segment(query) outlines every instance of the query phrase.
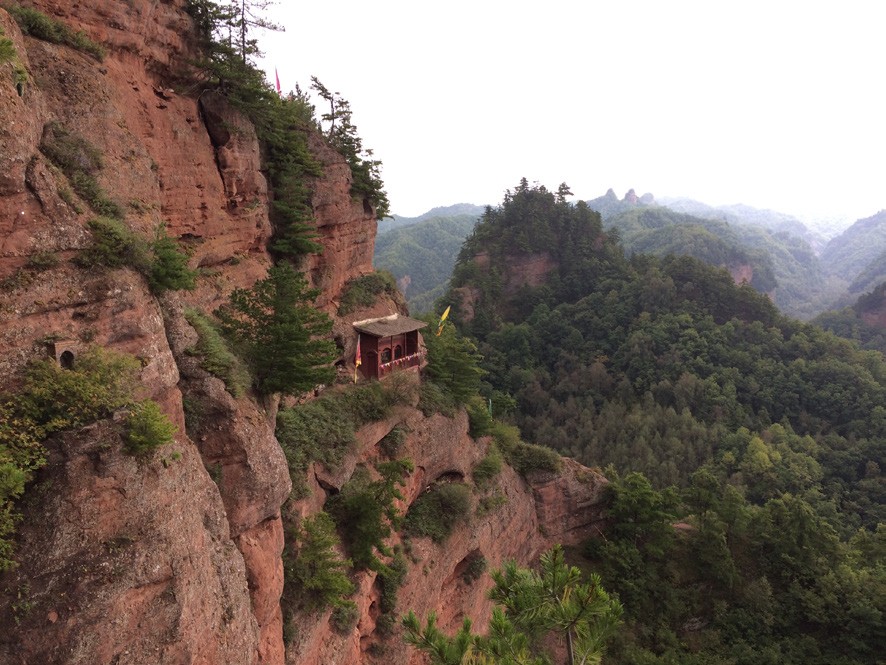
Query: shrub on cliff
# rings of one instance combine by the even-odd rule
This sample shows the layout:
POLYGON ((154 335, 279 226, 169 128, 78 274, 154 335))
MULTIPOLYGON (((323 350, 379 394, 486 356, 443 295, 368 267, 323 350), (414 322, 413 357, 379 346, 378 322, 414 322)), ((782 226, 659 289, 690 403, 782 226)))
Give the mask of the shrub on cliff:
POLYGON ((16 21, 24 34, 53 43, 66 45, 90 55, 100 61, 105 57, 105 50, 101 45, 93 41, 83 31, 75 31, 63 23, 35 9, 15 4, 5 4, 4 7, 16 21))
POLYGON ((422 493, 411 505, 404 521, 404 530, 408 535, 429 537, 437 543, 445 541, 457 524, 467 519, 470 513, 471 503, 471 492, 467 485, 460 483, 438 483, 422 493))
POLYGON ((4 36, 5 34, 0 27, 0 65, 16 60, 17 53, 13 42, 4 36))
POLYGON ((356 589, 347 576, 352 563, 340 555, 338 549, 340 542, 335 530, 335 523, 327 513, 321 512, 315 515, 304 518, 295 533, 297 548, 294 558, 290 547, 284 555, 285 590, 284 599, 287 605, 295 605, 311 611, 321 610, 331 606, 342 607, 351 604, 347 599, 356 589))
POLYGON ((535 470, 555 473, 559 471, 562 464, 562 460, 559 454, 551 448, 534 444, 530 444, 521 440, 519 429, 511 425, 496 422, 492 429, 496 447, 500 450, 508 464, 524 477, 530 472, 535 470))
POLYGON ((347 282, 341 295, 338 312, 339 316, 348 314, 360 308, 371 307, 383 293, 395 297, 399 294, 395 279, 388 271, 378 271, 354 278, 347 282))
POLYGON ((326 505, 329 512, 335 520, 344 539, 356 568, 380 570, 386 568, 375 552, 387 557, 392 555, 390 548, 385 545, 385 540, 392 534, 392 528, 400 527, 401 517, 393 501, 404 499, 398 488, 404 484, 404 476, 414 468, 410 460, 398 460, 377 465, 379 479, 374 479, 366 467, 359 468, 342 488, 341 492, 329 498, 326 505))
POLYGON ((336 357, 336 345, 327 338, 333 328, 330 317, 311 305, 319 291, 309 288, 306 279, 286 262, 271 268, 267 278, 256 283, 252 289, 236 289, 231 295, 229 304, 218 309, 215 313, 220 320, 223 332, 232 339, 238 351, 251 367, 257 392, 265 395, 275 393, 298 395, 318 385, 331 382, 336 374, 332 364, 336 357))
POLYGON ((47 158, 65 174, 74 190, 96 213, 105 217, 120 219, 124 216, 122 207, 107 196, 97 181, 97 175, 104 166, 100 151, 82 136, 57 122, 46 123, 41 141, 40 149, 47 158))
POLYGON ((225 384, 226 389, 235 397, 239 397, 247 392, 252 382, 251 376, 248 369, 240 358, 230 350, 226 341, 217 328, 217 324, 208 316, 199 310, 188 308, 185 312, 185 316, 189 324, 194 328, 198 335, 198 342, 186 352, 199 357, 201 367, 206 371, 220 378, 225 384))
POLYGON ((27 368, 21 385, 15 394, 0 394, 0 572, 12 566, 12 537, 18 516, 15 510, 15 502, 24 494, 27 482, 32 479, 34 471, 45 464, 45 450, 41 441, 54 432, 75 428, 108 416, 116 409, 130 404, 137 376, 138 362, 135 358, 95 347, 83 352, 69 369, 63 369, 52 359, 33 361, 27 368))
POLYGON ((188 268, 188 255, 182 251, 178 243, 167 234, 165 224, 156 226, 154 239, 149 246, 152 256, 146 277, 152 292, 156 294, 160 294, 168 290, 194 290, 197 272, 188 268))
POLYGON ((179 247, 177 242, 168 236, 163 225, 156 227, 154 240, 149 242, 135 233, 122 220, 111 217, 99 217, 88 222, 88 226, 92 234, 92 243, 75 259, 78 265, 85 268, 101 267, 112 268, 130 267, 141 273, 147 280, 152 293, 159 295, 168 290, 193 290, 197 273, 187 267, 188 257, 179 247))
POLYGON ((126 422, 124 440, 126 451, 133 455, 147 455, 156 448, 173 442, 177 428, 163 412, 158 404, 152 400, 146 400, 134 406, 126 422))
POLYGON ((356 430, 364 424, 384 419, 389 415, 393 404, 401 403, 402 395, 393 383, 374 383, 327 391, 318 399, 280 410, 277 417, 276 436, 286 457, 293 486, 293 497, 307 496, 308 490, 305 481, 305 474, 311 462, 319 462, 332 469, 336 468, 355 441, 356 430))

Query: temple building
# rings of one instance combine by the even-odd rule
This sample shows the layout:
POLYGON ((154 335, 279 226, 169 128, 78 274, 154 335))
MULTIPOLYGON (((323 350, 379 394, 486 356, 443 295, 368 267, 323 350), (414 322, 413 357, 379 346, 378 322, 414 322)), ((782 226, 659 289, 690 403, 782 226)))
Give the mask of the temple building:
POLYGON ((381 378, 398 369, 420 365, 424 354, 419 344, 419 330, 427 326, 425 322, 398 314, 394 314, 390 316, 359 321, 352 324, 358 335, 355 363, 365 378, 381 378))

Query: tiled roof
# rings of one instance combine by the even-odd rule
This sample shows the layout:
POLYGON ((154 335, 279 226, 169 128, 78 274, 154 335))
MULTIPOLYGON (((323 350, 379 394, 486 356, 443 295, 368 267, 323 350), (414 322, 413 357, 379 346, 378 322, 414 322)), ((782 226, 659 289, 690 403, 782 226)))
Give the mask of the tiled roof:
POLYGON ((376 337, 387 337, 414 331, 424 328, 429 324, 425 322, 405 316, 395 314, 387 317, 357 321, 352 324, 355 329, 363 333, 366 333, 376 337))

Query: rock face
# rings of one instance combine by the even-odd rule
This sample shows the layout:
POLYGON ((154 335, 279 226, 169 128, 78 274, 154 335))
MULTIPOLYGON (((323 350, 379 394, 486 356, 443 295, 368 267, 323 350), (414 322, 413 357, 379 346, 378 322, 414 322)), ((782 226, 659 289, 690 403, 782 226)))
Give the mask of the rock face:
MULTIPOLYGON (((195 34, 183 0, 129 0, 125 2, 36 0, 29 4, 103 44, 109 53, 102 63, 73 49, 24 36, 3 8, 0 22, 30 80, 18 96, 11 63, 0 67, 0 368, 10 391, 19 371, 30 358, 79 353, 92 344, 135 355, 142 363, 138 398, 154 398, 178 427, 176 443, 143 460, 122 453, 119 423, 111 418, 47 441, 48 463, 28 490, 15 548, 21 566, 0 576, 0 662, 108 665, 358 663, 387 647, 393 662, 418 661, 396 637, 385 638, 377 628, 379 589, 373 573, 359 577, 358 626, 345 637, 329 629, 329 615, 299 617, 298 635, 284 648, 281 602, 285 537, 281 512, 291 487, 287 464, 274 433, 277 402, 233 396, 188 353, 198 338, 184 316, 188 307, 212 313, 236 288, 251 287, 271 266, 268 184, 261 170, 259 145, 252 125, 215 94, 191 95, 174 84, 194 55, 195 34), (146 238, 161 224, 190 251, 190 267, 203 269, 194 291, 152 295, 143 276, 131 269, 84 270, 72 261, 91 242, 87 224, 95 215, 44 153, 56 127, 88 143, 101 157, 95 182, 124 213, 126 226, 146 238)), ((487 492, 497 493, 493 508, 479 511, 442 546, 418 538, 399 601, 401 608, 439 612, 443 628, 453 629, 468 614, 483 628, 490 610, 482 583, 465 581, 463 571, 480 556, 492 567, 511 557, 527 563, 555 541, 571 542, 597 528, 601 477, 568 464, 564 476, 524 480, 506 468, 487 492)), ((371 271, 376 221, 370 203, 350 197, 351 174, 343 158, 312 133, 308 143, 324 174, 309 184, 323 254, 308 257, 301 267, 322 292, 317 305, 332 314, 347 281, 371 271)), ((404 508, 440 476, 468 479, 485 446, 468 437, 466 416, 426 418, 412 407, 400 407, 391 419, 363 427, 358 448, 338 471, 315 468, 309 478, 312 496, 286 509, 303 516, 320 510, 327 493, 341 487, 357 466, 377 460, 377 442, 397 424, 410 428, 404 451, 417 465, 406 486, 404 508)), ((335 336, 346 360, 354 354, 351 320, 406 311, 401 301, 390 299, 335 321, 335 336)), ((537 283, 550 268, 547 256, 538 256, 514 285, 537 283)))
MULTIPOLYGON (((436 611, 440 629, 454 634, 466 616, 472 618, 475 630, 482 632, 487 626, 493 605, 486 596, 490 583, 488 575, 474 581, 466 574, 472 561, 480 559, 491 569, 499 567, 507 560, 530 562, 555 543, 576 544, 599 531, 602 524, 602 496, 606 481, 601 475, 567 459, 562 474, 539 474, 524 480, 507 465, 482 493, 474 496, 472 515, 441 545, 428 538, 412 538, 409 553, 411 564, 397 596, 397 609, 400 614, 411 608, 420 618, 436 611)), ((437 480, 444 479, 470 482, 472 468, 486 454, 486 444, 474 441, 468 434, 467 416, 463 413, 452 419, 437 414, 428 418, 416 409, 402 408, 388 420, 368 426, 359 432, 360 445, 335 476, 318 470, 323 488, 340 488, 358 463, 375 460, 377 442, 396 425, 410 431, 401 454, 415 461, 416 469, 406 480, 404 509, 437 480)), ((374 572, 359 574, 357 600, 360 618, 355 628, 343 636, 330 626, 330 614, 299 618, 287 654, 287 664, 325 663, 339 665, 374 661, 372 657, 382 653, 387 662, 421 664, 425 658, 379 625, 379 589, 374 572)), ((319 509, 317 498, 324 490, 316 483, 312 497, 303 501, 305 514, 319 509)))
MULTIPOLYGON (((184 441, 164 451, 165 457, 145 464, 121 453, 118 429, 107 420, 48 442, 49 461, 31 495, 40 519, 26 519, 20 530, 21 566, 4 580, 16 596, 0 642, 0 663, 92 664, 102 663, 256 663, 258 650, 256 621, 250 606, 243 559, 230 538, 225 512, 193 446, 184 441)), ((26 505, 25 516, 35 514, 26 505)))

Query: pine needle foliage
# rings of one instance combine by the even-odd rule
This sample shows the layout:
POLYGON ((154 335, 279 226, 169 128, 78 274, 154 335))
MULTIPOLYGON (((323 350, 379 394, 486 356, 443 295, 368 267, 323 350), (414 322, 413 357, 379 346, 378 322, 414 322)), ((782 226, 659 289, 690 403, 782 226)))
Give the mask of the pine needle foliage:
POLYGON ((244 358, 252 370, 256 390, 263 395, 275 393, 298 395, 321 384, 330 383, 336 376, 332 364, 336 357, 336 346, 328 337, 332 329, 332 321, 326 314, 312 307, 312 302, 320 292, 309 288, 304 276, 294 270, 290 264, 284 262, 271 268, 267 278, 256 283, 252 289, 236 289, 231 295, 229 303, 215 311, 224 333, 229 336, 240 356, 244 358))
POLYGON ((158 404, 152 400, 145 400, 134 406, 127 420, 124 438, 126 452, 130 454, 140 456, 146 456, 159 447, 173 442, 177 428, 163 412, 158 404))
POLYGON ((542 665, 550 662, 542 648, 545 636, 553 633, 565 638, 567 665, 599 665, 607 642, 619 625, 622 609, 618 601, 611 599, 594 575, 585 583, 579 570, 566 564, 561 546, 556 546, 541 556, 539 571, 517 567, 512 561, 491 575, 496 583, 489 596, 500 606, 494 609, 489 631, 485 637, 471 633, 471 620, 466 618, 456 636, 449 637, 437 628, 435 615, 431 613, 423 627, 412 611, 403 619, 405 641, 428 654, 433 665, 493 664, 498 665, 542 665))
POLYGON ((347 575, 352 563, 339 553, 340 540, 335 530, 335 523, 327 513, 321 512, 304 519, 295 532, 296 546, 294 556, 289 547, 284 558, 285 585, 284 597, 285 603, 310 611, 318 611, 331 607, 339 607, 353 604, 346 599, 356 590, 347 575))
POLYGON ((307 137, 309 132, 315 131, 314 109, 301 90, 281 98, 265 79, 264 74, 252 61, 258 53, 257 43, 247 35, 250 28, 261 27, 243 13, 248 9, 239 3, 222 4, 211 0, 189 0, 187 10, 194 19, 200 36, 202 57, 194 64, 204 79, 200 83, 204 88, 218 91, 253 123, 262 146, 263 156, 273 199, 270 213, 275 233, 270 247, 280 256, 293 257, 321 251, 314 221, 309 180, 323 174, 320 165, 310 152, 307 137))
POLYGON ((337 495, 331 496, 327 503, 327 509, 336 522, 351 555, 355 568, 381 570, 386 567, 376 553, 389 557, 393 554, 385 542, 395 528, 399 528, 402 519, 393 501, 404 499, 398 488, 404 484, 404 477, 414 468, 410 460, 397 460, 377 465, 378 477, 374 478, 368 468, 360 467, 337 495))

